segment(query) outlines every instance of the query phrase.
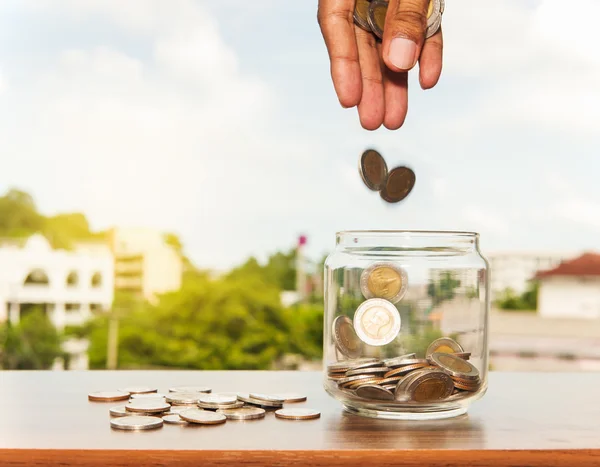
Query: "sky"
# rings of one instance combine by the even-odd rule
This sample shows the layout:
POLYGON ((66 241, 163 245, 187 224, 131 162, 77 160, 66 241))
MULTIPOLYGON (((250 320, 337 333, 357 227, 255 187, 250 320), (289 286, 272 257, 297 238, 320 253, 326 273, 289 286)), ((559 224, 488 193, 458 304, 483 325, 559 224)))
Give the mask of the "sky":
POLYGON ((581 12, 591 19, 600 16, 600 2, 582 0, 575 10, 556 0, 484 2, 472 0, 448 2, 444 16, 444 67, 439 84, 433 90, 421 91, 414 70, 409 79, 409 111, 405 125, 398 131, 361 129, 355 109, 341 109, 332 88, 327 54, 316 20, 317 1, 245 0, 196 1, 184 0, 6 0, 0 3, 0 192, 14 186, 31 192, 43 213, 84 212, 95 230, 115 225, 148 227, 179 233, 191 259, 200 267, 226 269, 253 255, 262 258, 273 251, 292 248, 301 233, 308 237, 307 255, 317 258, 335 248, 335 232, 347 229, 430 229, 479 231, 482 250, 600 250, 600 55, 597 35, 591 27, 581 27, 581 12), (359 155, 367 148, 379 149, 390 167, 407 164, 418 175, 415 189, 403 203, 388 205, 363 185, 357 170, 359 155))

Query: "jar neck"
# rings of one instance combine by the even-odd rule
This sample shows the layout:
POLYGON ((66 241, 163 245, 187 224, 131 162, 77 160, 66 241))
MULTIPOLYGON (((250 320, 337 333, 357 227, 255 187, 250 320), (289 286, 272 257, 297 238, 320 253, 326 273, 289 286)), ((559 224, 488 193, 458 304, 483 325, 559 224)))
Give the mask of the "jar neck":
POLYGON ((354 252, 390 251, 401 251, 406 252, 413 251, 439 253, 466 253, 478 251, 479 235, 474 232, 440 231, 381 230, 374 231, 344 231, 336 233, 336 248, 354 252))

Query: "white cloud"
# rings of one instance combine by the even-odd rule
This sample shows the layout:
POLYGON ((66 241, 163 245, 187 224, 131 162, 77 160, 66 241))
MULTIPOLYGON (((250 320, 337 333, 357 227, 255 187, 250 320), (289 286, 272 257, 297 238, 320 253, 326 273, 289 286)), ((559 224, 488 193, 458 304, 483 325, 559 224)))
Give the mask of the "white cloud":
POLYGON ((553 211, 554 215, 558 217, 562 221, 566 221, 569 223, 574 223, 586 228, 590 228, 596 231, 600 231, 600 203, 577 197, 570 197, 572 198, 558 202, 553 211))
POLYGON ((471 229, 487 234, 494 235, 505 234, 509 232, 508 220, 504 219, 497 213, 492 211, 489 207, 485 207, 473 205, 466 205, 461 211, 461 215, 464 220, 472 225, 471 229))

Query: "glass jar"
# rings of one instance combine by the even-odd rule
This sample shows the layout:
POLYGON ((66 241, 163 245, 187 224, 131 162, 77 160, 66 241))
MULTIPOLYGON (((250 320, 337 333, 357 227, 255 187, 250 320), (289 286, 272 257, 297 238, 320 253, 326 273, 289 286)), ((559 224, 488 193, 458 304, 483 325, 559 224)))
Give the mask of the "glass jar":
POLYGON ((483 396, 487 389, 489 292, 488 287, 488 263, 479 250, 478 233, 431 231, 346 231, 337 233, 336 248, 325 263, 324 363, 324 388, 350 412, 366 416, 396 419, 435 419, 452 417, 466 413, 471 403, 483 396))

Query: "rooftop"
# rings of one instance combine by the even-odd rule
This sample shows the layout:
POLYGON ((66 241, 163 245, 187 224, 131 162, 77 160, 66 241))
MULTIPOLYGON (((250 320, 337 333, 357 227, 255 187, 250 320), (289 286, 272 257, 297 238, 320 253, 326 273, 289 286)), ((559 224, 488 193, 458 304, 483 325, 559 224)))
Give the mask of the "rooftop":
POLYGON ((561 262, 557 267, 549 270, 538 272, 535 277, 537 279, 541 279, 554 276, 600 276, 600 254, 590 253, 586 253, 574 259, 561 262))

